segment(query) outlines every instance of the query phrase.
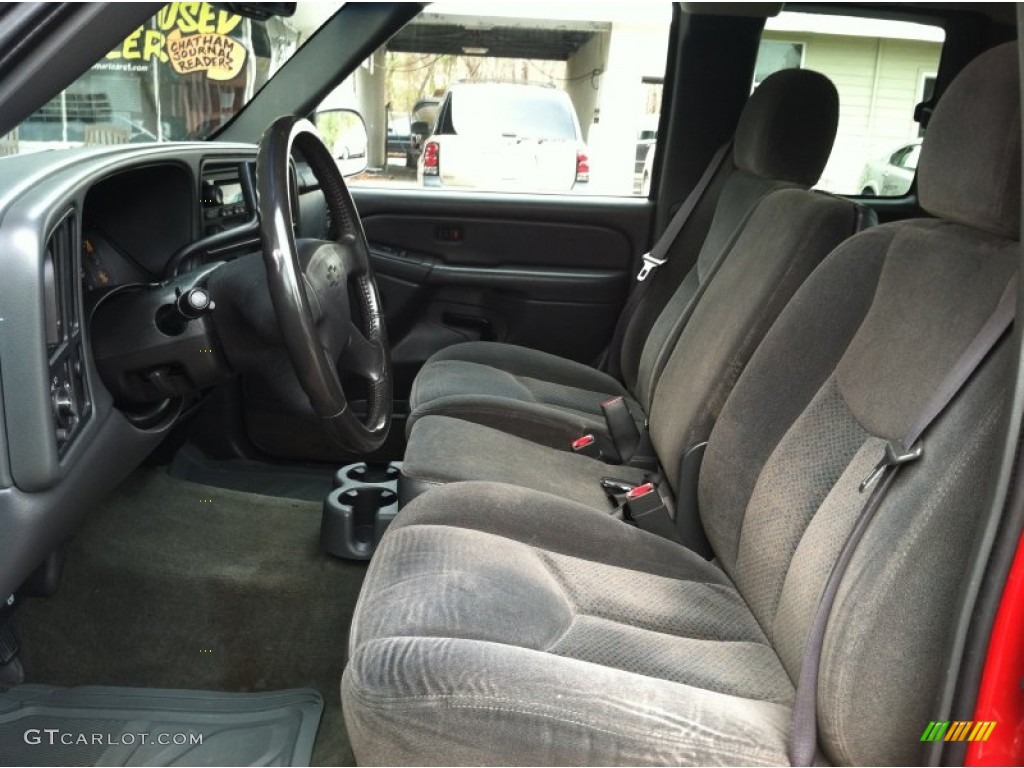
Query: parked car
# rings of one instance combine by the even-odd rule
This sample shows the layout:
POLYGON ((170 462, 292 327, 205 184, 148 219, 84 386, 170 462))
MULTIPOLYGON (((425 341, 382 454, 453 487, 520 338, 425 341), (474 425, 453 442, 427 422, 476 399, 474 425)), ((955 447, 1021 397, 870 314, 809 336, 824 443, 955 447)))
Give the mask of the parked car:
POLYGON ((640 191, 641 195, 646 197, 650 194, 653 172, 654 161, 656 154, 656 143, 652 142, 645 149, 645 155, 640 176, 640 191))
POLYGON ((859 186, 863 196, 902 196, 908 192, 912 184, 919 160, 922 142, 918 139, 900 147, 890 154, 866 164, 859 186))
POLYGON ((642 170, 649 153, 648 151, 656 142, 659 122, 660 118, 660 114, 652 114, 643 116, 640 128, 637 133, 637 138, 635 158, 635 172, 639 174, 642 170))
POLYGON ((424 140, 428 137, 440 103, 438 99, 422 99, 417 101, 409 116, 397 116, 389 119, 386 147, 388 157, 403 157, 407 168, 415 169, 419 158, 424 140))
POLYGON ((425 187, 484 188, 494 190, 569 191, 589 181, 589 159, 573 104, 565 91, 541 85, 497 83, 467 83, 452 85, 442 100, 433 132, 425 143, 418 164, 418 178, 425 187))
POLYGON ((386 150, 388 157, 407 157, 412 148, 412 137, 410 129, 410 118, 405 116, 397 116, 391 118, 388 123, 386 143, 386 150))

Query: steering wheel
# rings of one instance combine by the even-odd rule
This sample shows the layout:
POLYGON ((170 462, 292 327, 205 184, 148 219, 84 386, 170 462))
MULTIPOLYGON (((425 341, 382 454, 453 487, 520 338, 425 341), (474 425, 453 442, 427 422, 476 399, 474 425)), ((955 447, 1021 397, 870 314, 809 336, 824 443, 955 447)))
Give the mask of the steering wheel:
POLYGON ((263 257, 270 295, 283 341, 302 389, 332 438, 346 449, 362 453, 378 450, 388 435, 392 412, 392 379, 389 351, 379 293, 370 262, 368 243, 355 206, 338 166, 313 126, 308 120, 285 116, 274 121, 265 132, 260 143, 256 167, 256 181, 263 257), (296 240, 293 211, 294 200, 290 158, 294 147, 315 175, 325 197, 331 224, 327 240, 296 240), (354 414, 342 387, 339 369, 359 376, 368 382, 367 414, 363 420, 354 414))

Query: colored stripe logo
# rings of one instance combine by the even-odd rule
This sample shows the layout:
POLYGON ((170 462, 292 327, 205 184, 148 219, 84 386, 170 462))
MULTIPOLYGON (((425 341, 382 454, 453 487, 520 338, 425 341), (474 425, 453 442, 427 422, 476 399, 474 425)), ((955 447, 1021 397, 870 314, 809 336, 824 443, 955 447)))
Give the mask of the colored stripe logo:
POLYGON ((995 721, 930 721, 921 737, 921 742, 958 741, 983 742, 989 739, 997 724, 995 721))

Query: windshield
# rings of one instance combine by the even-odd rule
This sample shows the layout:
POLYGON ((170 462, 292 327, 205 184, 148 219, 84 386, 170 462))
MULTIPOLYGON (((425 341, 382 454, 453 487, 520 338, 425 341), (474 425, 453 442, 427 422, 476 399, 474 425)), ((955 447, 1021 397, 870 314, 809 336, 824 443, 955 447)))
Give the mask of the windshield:
POLYGON ((0 155, 91 145, 206 139, 242 109, 274 74, 339 8, 342 2, 299 2, 294 16, 260 21, 242 17, 207 3, 177 2, 168 4, 51 101, 20 124, 14 131, 0 138, 0 155))

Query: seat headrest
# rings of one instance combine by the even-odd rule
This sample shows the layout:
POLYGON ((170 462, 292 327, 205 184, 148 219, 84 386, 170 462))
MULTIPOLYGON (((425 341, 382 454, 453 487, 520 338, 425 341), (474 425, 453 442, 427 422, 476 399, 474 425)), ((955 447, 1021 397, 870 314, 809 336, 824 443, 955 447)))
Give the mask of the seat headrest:
POLYGON ((736 130, 733 156, 736 167, 765 178, 793 182, 809 187, 818 181, 828 159, 835 139, 838 122, 839 98, 835 86, 826 76, 810 70, 788 69, 773 73, 760 84, 750 97, 742 113, 736 130))
POLYGON ((1021 151, 1020 102, 1016 43, 1008 43, 996 47, 977 57, 960 72, 942 96, 928 125, 918 169, 918 193, 920 206, 932 215, 1012 239, 1018 239, 1020 231, 1020 173, 1021 151))

